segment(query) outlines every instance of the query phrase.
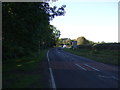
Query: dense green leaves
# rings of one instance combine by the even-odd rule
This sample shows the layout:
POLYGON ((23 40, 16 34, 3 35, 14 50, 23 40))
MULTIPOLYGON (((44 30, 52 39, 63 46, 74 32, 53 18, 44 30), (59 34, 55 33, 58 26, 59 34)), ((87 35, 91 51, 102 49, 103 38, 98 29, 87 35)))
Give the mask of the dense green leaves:
MULTIPOLYGON (((47 47, 52 47, 55 43, 56 36, 60 37, 59 36, 59 34, 57 35, 53 32, 56 29, 51 28, 50 24, 50 20, 51 20, 56 16, 64 15, 65 11, 64 10, 65 6, 63 6, 57 9, 56 5, 54 8, 50 7, 48 3, 40 2, 39 4, 38 2, 34 3, 26 3, 24 2, 20 3, 16 3, 12 2, 10 3, 4 2, 2 8, 2 25, 3 30, 2 34, 3 38, 3 59, 19 57, 27 55, 30 55, 31 52, 36 52, 41 50, 39 49, 49 48, 47 47)), ((56 30, 56 32, 60 33, 60 32, 56 30)))

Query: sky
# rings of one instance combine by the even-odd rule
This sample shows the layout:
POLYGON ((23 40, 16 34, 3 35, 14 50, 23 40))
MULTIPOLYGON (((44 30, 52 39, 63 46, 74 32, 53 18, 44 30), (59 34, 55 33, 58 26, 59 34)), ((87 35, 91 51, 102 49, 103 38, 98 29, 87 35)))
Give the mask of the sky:
POLYGON ((60 30, 61 34, 60 38, 67 38, 76 39, 81 36, 83 36, 87 39, 96 42, 103 42, 101 41, 110 42, 118 42, 118 0, 84 0, 85 1, 81 0, 59 0, 57 1, 52 3, 51 1, 50 6, 54 6, 61 7, 62 5, 66 5, 65 12, 66 10, 66 12, 65 16, 58 16, 53 19, 50 23, 56 27, 57 27, 58 30, 60 30))

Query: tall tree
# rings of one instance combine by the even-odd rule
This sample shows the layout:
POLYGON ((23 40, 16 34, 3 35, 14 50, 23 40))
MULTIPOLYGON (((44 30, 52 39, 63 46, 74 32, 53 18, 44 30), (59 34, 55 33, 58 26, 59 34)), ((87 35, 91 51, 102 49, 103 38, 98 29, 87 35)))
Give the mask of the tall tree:
POLYGON ((2 8, 2 25, 3 33, 2 31, 3 41, 3 57, 4 59, 18 57, 26 55, 28 55, 32 52, 34 52, 38 51, 38 48, 45 48, 49 47, 53 45, 55 37, 54 40, 52 37, 54 36, 53 31, 54 30, 50 29, 50 20, 51 20, 56 16, 60 16, 65 14, 64 8, 66 7, 64 6, 59 7, 61 8, 54 7, 50 7, 48 3, 43 2, 37 3, 39 2, 33 3, 34 2, 28 3, 23 2, 21 3, 9 2, 5 2, 1 4, 3 5, 2 8))

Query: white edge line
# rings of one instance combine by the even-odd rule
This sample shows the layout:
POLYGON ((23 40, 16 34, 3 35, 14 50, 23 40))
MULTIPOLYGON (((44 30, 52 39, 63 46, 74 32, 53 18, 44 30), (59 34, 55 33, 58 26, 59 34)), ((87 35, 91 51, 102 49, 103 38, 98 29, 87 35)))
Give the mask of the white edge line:
POLYGON ((101 71, 89 65, 85 64, 84 65, 89 67, 97 71, 101 71))
POLYGON ((49 51, 48 49, 47 56, 49 66, 49 70, 51 78, 52 88, 56 89, 56 86, 55 81, 53 75, 52 70, 50 66, 50 62, 48 54, 49 52, 49 51))
POLYGON ((77 66, 86 71, 87 70, 78 64, 74 64, 77 66))

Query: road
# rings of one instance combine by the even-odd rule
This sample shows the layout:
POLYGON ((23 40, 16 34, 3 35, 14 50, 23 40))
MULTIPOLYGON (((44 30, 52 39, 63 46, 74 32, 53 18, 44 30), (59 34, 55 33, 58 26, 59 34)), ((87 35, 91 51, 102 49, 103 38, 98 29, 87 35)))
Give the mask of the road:
POLYGON ((118 80, 119 82, 118 75, 118 69, 117 67, 105 64, 93 61, 93 60, 83 57, 79 56, 66 52, 62 50, 59 50, 59 48, 51 48, 47 54, 48 61, 49 63, 49 67, 51 79, 51 87, 54 88, 118 88, 118 80))

